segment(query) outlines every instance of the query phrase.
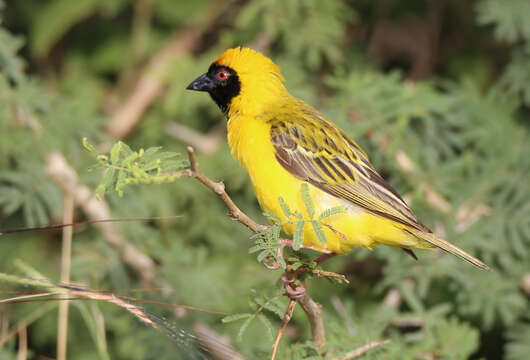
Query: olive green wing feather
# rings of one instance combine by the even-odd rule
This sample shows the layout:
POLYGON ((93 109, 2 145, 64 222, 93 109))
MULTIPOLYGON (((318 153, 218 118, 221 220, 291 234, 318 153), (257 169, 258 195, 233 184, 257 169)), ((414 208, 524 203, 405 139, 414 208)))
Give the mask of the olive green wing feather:
POLYGON ((288 116, 280 116, 271 121, 271 140, 274 146, 276 158, 284 168, 299 178, 338 198, 361 207, 370 212, 421 231, 430 232, 424 225, 420 223, 404 201, 390 185, 381 177, 370 163, 367 156, 357 144, 350 139, 345 133, 323 117, 318 111, 304 104, 302 108, 302 116, 296 119, 288 116))
POLYGON ((488 269, 487 265, 448 242, 435 236, 430 230, 419 221, 401 197, 377 172, 362 149, 341 130, 322 116, 318 111, 301 101, 299 104, 300 116, 293 118, 293 113, 277 114, 271 119, 271 140, 273 144, 277 161, 288 171, 295 176, 338 198, 355 205, 375 214, 406 226, 405 230, 431 246, 443 249, 481 268, 488 269))

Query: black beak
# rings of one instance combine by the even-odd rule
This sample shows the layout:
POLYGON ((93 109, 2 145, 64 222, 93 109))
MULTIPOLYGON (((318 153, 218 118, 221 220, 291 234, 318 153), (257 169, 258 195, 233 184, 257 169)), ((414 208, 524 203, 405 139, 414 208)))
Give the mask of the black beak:
POLYGON ((206 91, 208 92, 214 89, 215 85, 211 79, 206 75, 208 74, 203 74, 188 85, 186 89, 189 90, 202 91, 206 91))

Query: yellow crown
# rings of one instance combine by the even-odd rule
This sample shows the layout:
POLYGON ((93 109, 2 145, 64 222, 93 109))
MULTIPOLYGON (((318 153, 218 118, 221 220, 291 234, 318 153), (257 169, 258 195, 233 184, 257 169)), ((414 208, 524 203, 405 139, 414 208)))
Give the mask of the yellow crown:
POLYGON ((228 49, 215 61, 216 64, 229 67, 241 76, 249 72, 256 74, 257 71, 274 75, 274 76, 279 77, 283 83, 284 80, 279 67, 270 59, 262 54, 250 48, 238 46, 239 47, 228 49))

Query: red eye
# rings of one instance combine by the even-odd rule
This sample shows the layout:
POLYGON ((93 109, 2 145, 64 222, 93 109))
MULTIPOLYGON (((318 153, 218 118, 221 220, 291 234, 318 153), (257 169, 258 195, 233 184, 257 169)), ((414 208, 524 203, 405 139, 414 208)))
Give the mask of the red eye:
POLYGON ((217 75, 219 80, 225 80, 228 76, 227 72, 225 71, 219 71, 217 75))

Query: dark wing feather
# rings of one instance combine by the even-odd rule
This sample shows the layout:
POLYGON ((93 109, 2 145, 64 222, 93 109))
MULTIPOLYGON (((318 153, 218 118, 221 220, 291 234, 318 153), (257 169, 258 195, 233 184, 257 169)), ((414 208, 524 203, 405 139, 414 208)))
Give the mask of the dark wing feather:
POLYGON ((305 181, 336 197, 361 207, 372 213, 381 216, 423 232, 431 232, 428 228, 421 224, 398 193, 381 177, 370 163, 367 156, 358 145, 354 142, 341 130, 326 119, 316 110, 301 101, 298 105, 300 110, 298 117, 293 118, 293 113, 280 114, 271 119, 271 139, 275 149, 276 158, 282 166, 296 177, 305 181))

